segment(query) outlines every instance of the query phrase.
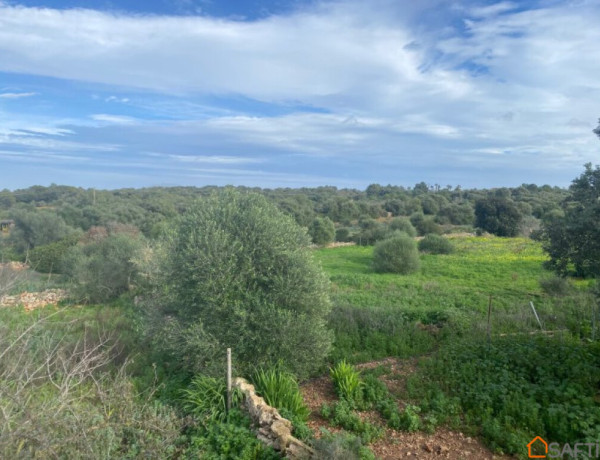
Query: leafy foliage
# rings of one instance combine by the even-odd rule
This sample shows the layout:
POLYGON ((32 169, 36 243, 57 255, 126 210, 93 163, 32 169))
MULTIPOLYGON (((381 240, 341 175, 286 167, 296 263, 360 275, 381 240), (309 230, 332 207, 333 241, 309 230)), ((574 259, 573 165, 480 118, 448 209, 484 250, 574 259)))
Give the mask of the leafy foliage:
POLYGON ((143 240, 126 234, 114 234, 88 244, 81 244, 71 247, 64 256, 62 262, 62 272, 76 283, 74 290, 75 295, 93 302, 105 302, 111 300, 128 291, 135 280, 137 273, 137 267, 134 260, 143 247, 143 240))
POLYGON ((318 217, 314 219, 309 228, 309 233, 312 239, 313 243, 320 245, 324 245, 329 243, 333 241, 335 236, 335 227, 333 221, 327 217, 322 218, 318 217))
POLYGON ((427 234, 423 239, 419 241, 418 246, 419 251, 428 253, 433 254, 449 254, 454 251, 454 247, 451 241, 444 237, 440 235, 434 234, 427 234))
POLYGON ((476 226, 488 232, 498 236, 511 237, 517 236, 522 216, 519 210, 513 201, 503 196, 493 196, 485 199, 481 199, 476 202, 475 206, 476 226))
POLYGON ((232 411, 230 421, 209 424, 204 431, 192 437, 192 448, 188 449, 187 456, 191 458, 199 458, 214 460, 275 460, 281 458, 278 453, 258 440, 250 428, 250 423, 247 417, 236 411, 232 411))
POLYGON ((304 376, 321 366, 330 349, 331 338, 324 322, 329 311, 328 281, 321 269, 313 260, 306 232, 259 195, 241 193, 229 189, 198 202, 189 212, 176 221, 158 253, 160 265, 155 282, 157 298, 152 309, 155 313, 153 328, 148 332, 160 340, 160 346, 173 352, 172 359, 196 373, 217 372, 214 352, 230 347, 234 350, 238 371, 242 373, 252 365, 270 367, 282 360, 291 372, 304 376))
MULTIPOLYGON (((559 443, 594 442, 600 429, 600 405, 595 398, 600 379, 600 351, 598 343, 588 344, 563 339, 541 338, 520 338, 511 337, 497 339, 490 345, 485 343, 469 341, 450 345, 441 350, 426 366, 425 373, 431 380, 427 398, 431 399, 441 389, 449 395, 458 398, 467 425, 480 431, 483 437, 492 448, 513 454, 524 454, 528 442, 536 435, 559 443)), ((421 375, 416 393, 423 397, 423 379, 421 375)))
POLYGON ((62 259, 71 247, 75 246, 79 240, 80 237, 80 233, 73 233, 72 235, 59 241, 45 245, 39 246, 36 247, 29 252, 29 263, 37 271, 43 273, 59 273, 63 270, 62 259))
POLYGON ((322 430, 322 435, 320 439, 316 440, 313 445, 318 458, 333 460, 375 460, 374 454, 363 444, 360 438, 349 433, 344 432, 333 434, 326 430, 322 430))
POLYGON ((373 267, 376 272, 387 273, 409 274, 418 270, 420 266, 419 255, 416 244, 412 238, 402 234, 398 234, 378 243, 375 247, 373 253, 373 267))
POLYGON ((357 434, 364 444, 368 444, 383 436, 383 431, 380 427, 363 420, 354 412, 351 404, 348 401, 342 400, 331 405, 323 404, 321 411, 321 415, 335 425, 357 434))
POLYGON ((600 223, 600 167, 592 168, 591 162, 584 166, 586 170, 577 178, 573 182, 570 188, 570 195, 562 204, 563 215, 558 215, 554 218, 546 220, 543 225, 544 237, 544 248, 550 257, 547 266, 563 276, 572 269, 577 276, 600 276, 600 223))

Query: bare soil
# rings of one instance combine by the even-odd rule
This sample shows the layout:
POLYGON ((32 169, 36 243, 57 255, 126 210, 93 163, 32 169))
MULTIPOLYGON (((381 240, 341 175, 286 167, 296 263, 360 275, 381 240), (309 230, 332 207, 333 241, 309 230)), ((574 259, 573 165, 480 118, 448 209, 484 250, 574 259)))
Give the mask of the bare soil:
MULTIPOLYGON (((508 459, 513 457, 494 454, 478 440, 462 433, 441 427, 431 434, 422 432, 410 433, 391 429, 385 426, 385 422, 378 413, 371 411, 358 413, 361 417, 386 428, 384 436, 369 446, 377 458, 384 460, 404 459, 409 458, 415 459, 488 460, 508 459)), ((302 385, 301 389, 305 402, 311 411, 310 417, 307 423, 314 433, 316 437, 320 437, 320 427, 326 428, 331 432, 338 432, 342 429, 329 426, 328 421, 320 415, 320 408, 325 403, 331 404, 337 400, 331 379, 327 375, 307 381, 302 385)), ((408 402, 401 400, 406 388, 406 378, 415 371, 418 359, 407 359, 387 358, 382 360, 365 363, 356 366, 360 369, 372 369, 384 365, 390 372, 379 377, 388 387, 391 393, 398 397, 400 408, 408 402)))

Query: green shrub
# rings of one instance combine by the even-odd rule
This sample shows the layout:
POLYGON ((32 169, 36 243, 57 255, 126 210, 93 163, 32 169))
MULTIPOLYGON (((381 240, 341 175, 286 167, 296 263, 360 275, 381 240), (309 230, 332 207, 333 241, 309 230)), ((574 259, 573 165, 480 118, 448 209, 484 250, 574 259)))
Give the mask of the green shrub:
POLYGON ((351 404, 345 400, 341 400, 331 406, 324 404, 321 409, 321 415, 330 421, 333 425, 341 427, 358 435, 365 444, 369 444, 383 435, 383 431, 380 427, 363 420, 354 412, 351 404))
POLYGON ((393 428, 411 432, 418 431, 421 427, 421 420, 419 414, 421 410, 418 406, 408 404, 400 414, 397 424, 397 426, 393 426, 393 428))
POLYGON ((423 213, 418 212, 411 215, 410 220, 412 224, 416 229, 418 233, 418 235, 422 236, 428 234, 441 234, 442 230, 441 226, 437 224, 432 216, 424 216, 423 213))
POLYGON ((449 254, 454 251, 454 247, 451 241, 444 237, 440 235, 434 234, 427 234, 423 239, 419 241, 418 246, 419 251, 428 253, 433 254, 449 254))
POLYGON ((409 236, 413 237, 417 236, 417 231, 411 222, 409 218, 403 217, 399 217, 392 219, 389 225, 392 231, 400 231, 405 233, 409 236))
POLYGON ((200 200, 185 214, 176 220, 155 251, 155 271, 150 265, 155 296, 148 296, 147 315, 147 335, 167 354, 171 364, 179 366, 190 372, 217 375, 223 371, 220 351, 230 346, 234 351, 239 374, 250 374, 254 366, 271 367, 282 361, 296 376, 305 376, 322 367, 331 347, 332 337, 324 322, 330 310, 329 281, 322 269, 314 260, 306 230, 298 226, 292 217, 285 215, 263 196, 226 189, 200 200))
POLYGON ((255 386, 256 390, 265 400, 269 405, 280 410, 284 409, 293 415, 295 419, 304 422, 308 419, 309 411, 305 405, 296 380, 293 375, 284 371, 275 369, 264 370, 262 369, 255 372, 252 377, 252 381, 255 386))
POLYGON ((373 254, 373 267, 376 272, 387 273, 409 274, 418 271, 420 264, 419 254, 415 243, 413 239, 405 235, 396 235, 380 242, 375 246, 373 254))
POLYGON ((313 446, 316 454, 316 458, 332 460, 375 460, 375 457, 371 450, 364 446, 360 438, 349 433, 344 432, 333 434, 322 428, 322 435, 320 439, 314 441, 313 446))
POLYGON ((545 293, 554 296, 563 296, 568 294, 571 289, 571 286, 569 282, 566 278, 557 276, 545 278, 539 280, 540 286, 545 293))
POLYGON ((343 228, 338 228, 335 233, 335 241, 338 242, 348 242, 352 240, 349 229, 345 227, 341 227, 343 228))
MULTIPOLYGON (((227 388, 225 379, 219 379, 200 375, 193 378, 188 388, 181 390, 183 406, 187 411, 197 417, 201 422, 205 423, 224 422, 227 417, 226 405, 227 401, 227 388)), ((235 389, 232 394, 232 406, 237 407, 242 398, 240 391, 235 389)))
POLYGON ((282 458, 278 453, 258 440, 250 428, 250 421, 240 413, 232 412, 232 421, 228 423, 217 422, 207 425, 206 431, 192 438, 192 448, 187 453, 187 458, 199 458, 213 460, 273 460, 282 458))
POLYGON ((301 419, 295 414, 288 410, 284 408, 283 409, 279 409, 280 415, 288 420, 292 423, 293 433, 294 437, 301 440, 305 442, 310 442, 313 438, 313 433, 311 428, 306 424, 306 420, 301 419))
POLYGON ((600 383, 600 343, 583 343, 565 338, 551 338, 507 337, 495 339, 491 345, 481 341, 470 341, 455 343, 445 347, 425 366, 426 377, 420 376, 418 386, 426 379, 438 386, 437 391, 428 390, 423 406, 443 416, 445 411, 455 412, 458 400, 464 422, 469 429, 480 432, 489 447, 511 454, 525 455, 527 442, 536 436, 562 443, 590 442, 596 438, 600 424, 600 405, 597 401, 597 390, 600 383), (450 397, 439 397, 442 390, 450 397))
POLYGON ((329 243, 333 241, 335 236, 335 227, 333 222, 327 217, 322 218, 318 217, 314 219, 309 228, 309 233, 312 239, 313 243, 320 245, 324 245, 329 243))
POLYGON ((42 273, 61 273, 62 269, 62 258, 70 248, 76 245, 80 237, 80 233, 76 232, 70 236, 59 241, 45 245, 36 247, 29 252, 29 264, 35 270, 42 273))
POLYGON ((125 234, 116 234, 88 244, 80 244, 70 247, 66 252, 61 263, 62 271, 76 284, 72 290, 74 295, 93 303, 102 303, 113 299, 130 290, 137 276, 137 268, 133 260, 142 250, 143 242, 140 237, 135 237, 125 234))
POLYGON ((359 403, 362 399, 362 391, 363 385, 360 379, 359 372, 351 365, 344 360, 342 360, 329 370, 336 392, 340 398, 350 403, 359 403))

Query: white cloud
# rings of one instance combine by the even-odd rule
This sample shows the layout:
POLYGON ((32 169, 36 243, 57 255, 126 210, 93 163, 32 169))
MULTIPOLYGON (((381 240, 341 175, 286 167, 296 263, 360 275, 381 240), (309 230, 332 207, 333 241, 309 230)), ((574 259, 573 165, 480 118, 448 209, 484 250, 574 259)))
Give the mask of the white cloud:
POLYGON ((101 114, 94 114, 90 116, 93 120, 101 122, 110 124, 123 125, 128 125, 136 123, 138 121, 132 117, 119 115, 101 114))
POLYGON ((32 92, 19 93, 11 92, 7 92, 5 93, 0 93, 0 99, 16 99, 35 96, 38 93, 32 92))
MULTIPOLYGON (((450 11, 464 20, 465 30, 455 29, 451 21, 438 28, 414 20, 424 9, 416 3, 376 0, 372 2, 342 1, 319 5, 294 13, 248 22, 199 17, 132 16, 85 10, 55 10, 7 6, 0 2, 0 71, 33 74, 118 86, 98 100, 126 104, 159 117, 185 120, 176 122, 145 121, 124 115, 97 113, 67 126, 49 122, 49 129, 87 130, 81 143, 87 146, 92 136, 108 140, 95 142, 115 149, 131 140, 142 150, 159 149, 174 165, 272 163, 291 155, 350 162, 365 158, 395 167, 436 166, 446 170, 457 164, 512 173, 516 171, 563 169, 570 179, 585 161, 597 161, 598 141, 590 132, 600 113, 600 61, 596 45, 600 42, 600 9, 597 2, 547 2, 548 7, 524 11, 514 2, 504 1, 478 8, 461 2, 450 11), (206 107, 191 100, 174 103, 143 98, 147 90, 178 95, 232 95, 285 105, 291 102, 324 109, 325 113, 296 112, 275 116, 250 116, 225 107, 206 107), (123 94, 123 87, 143 89, 130 98, 109 94, 123 94), (397 9, 408 9, 406 21, 397 9), (164 145, 153 147, 147 139, 164 145)), ((430 1, 425 4, 449 9, 447 2, 430 1)), ((28 142, 24 133, 19 142, 28 142)))

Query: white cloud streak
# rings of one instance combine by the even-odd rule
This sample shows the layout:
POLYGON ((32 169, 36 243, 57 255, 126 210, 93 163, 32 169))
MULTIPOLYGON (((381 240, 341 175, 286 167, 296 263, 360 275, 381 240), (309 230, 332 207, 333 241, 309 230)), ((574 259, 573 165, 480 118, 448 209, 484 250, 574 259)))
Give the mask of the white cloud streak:
POLYGON ((0 99, 17 99, 35 96, 38 93, 32 92, 19 93, 11 92, 7 92, 5 93, 0 93, 0 99))

